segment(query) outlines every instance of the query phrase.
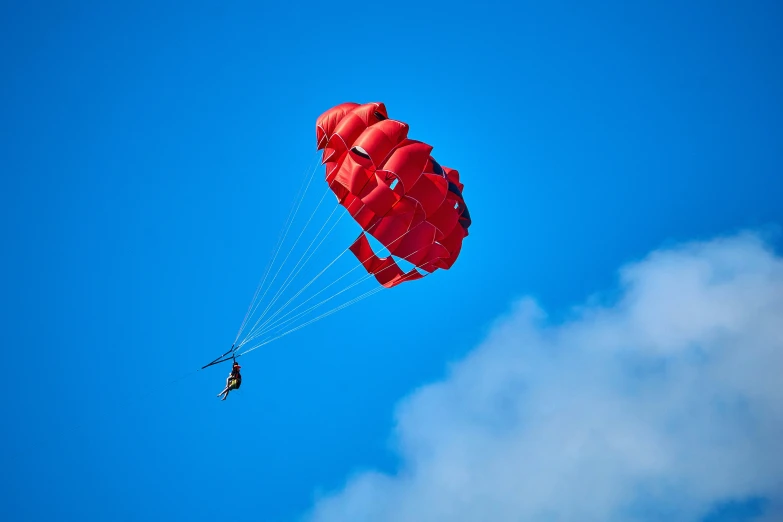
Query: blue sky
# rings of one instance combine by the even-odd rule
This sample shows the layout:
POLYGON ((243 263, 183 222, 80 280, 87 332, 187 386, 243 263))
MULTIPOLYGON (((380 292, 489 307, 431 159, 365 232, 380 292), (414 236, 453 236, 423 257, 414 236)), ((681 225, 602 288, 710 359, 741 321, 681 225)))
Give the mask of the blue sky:
MULTIPOLYGON (((557 321, 594 293, 616 287, 618 268, 667 245, 751 229, 774 231, 783 220, 783 113, 782 12, 776 2, 682 2, 520 3, 305 4, 199 3, 38 3, 3 5, 0 20, 0 157, 2 161, 4 372, 8 392, 3 404, 2 459, 0 518, 11 520, 211 520, 232 513, 240 520, 295 520, 311 509, 318 492, 337 490, 359 469, 393 472, 401 463, 391 438, 396 404, 417 388, 445 376, 449 364, 472 352, 516 299, 531 295, 557 321), (411 124, 410 137, 432 143, 439 163, 460 170, 474 223, 454 269, 378 295, 243 357, 244 387, 221 404, 215 397, 225 380, 226 367, 189 374, 230 346, 308 165, 314 160, 315 120, 325 109, 345 101, 383 101, 391 116, 411 124)), ((320 269, 355 238, 356 228, 344 219, 307 269, 320 269)), ((765 503, 755 498, 710 515, 708 521, 750 519, 765 503)), ((324 188, 318 185, 304 202, 312 210, 324 188)))

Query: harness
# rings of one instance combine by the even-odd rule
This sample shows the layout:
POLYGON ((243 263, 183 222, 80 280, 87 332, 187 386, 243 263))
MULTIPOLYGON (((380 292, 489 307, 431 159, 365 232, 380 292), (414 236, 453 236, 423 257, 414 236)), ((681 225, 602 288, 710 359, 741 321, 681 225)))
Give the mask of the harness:
POLYGON ((240 387, 242 379, 240 371, 237 369, 232 368, 230 379, 233 380, 234 384, 233 389, 237 389, 240 387))

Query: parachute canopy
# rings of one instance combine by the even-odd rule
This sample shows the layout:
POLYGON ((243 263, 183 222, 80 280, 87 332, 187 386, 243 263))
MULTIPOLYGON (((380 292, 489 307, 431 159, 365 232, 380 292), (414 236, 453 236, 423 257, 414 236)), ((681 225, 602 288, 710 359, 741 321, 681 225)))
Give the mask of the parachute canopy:
POLYGON ((318 150, 323 149, 322 163, 326 165, 326 181, 337 198, 363 230, 350 249, 362 264, 383 286, 388 287, 423 277, 421 270, 428 273, 451 267, 459 255, 463 240, 468 234, 471 219, 462 194, 463 188, 458 171, 440 165, 431 155, 433 147, 424 142, 408 139, 409 125, 389 118, 384 103, 343 103, 326 111, 317 119, 316 134, 318 150), (383 259, 375 254, 369 242, 368 233, 392 253, 383 259), (400 268, 393 256, 403 259, 417 267, 406 272, 400 268))

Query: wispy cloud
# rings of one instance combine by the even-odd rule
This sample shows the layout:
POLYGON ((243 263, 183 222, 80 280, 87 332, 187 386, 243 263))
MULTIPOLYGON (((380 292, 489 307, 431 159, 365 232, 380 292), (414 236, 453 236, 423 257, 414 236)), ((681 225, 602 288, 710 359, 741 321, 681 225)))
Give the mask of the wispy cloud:
POLYGON ((402 468, 393 475, 365 471, 349 479, 343 489, 319 500, 308 518, 313 522, 440 522, 700 520, 721 502, 754 497, 768 498, 772 511, 783 496, 783 262, 753 233, 655 251, 644 260, 621 269, 620 292, 608 305, 597 298, 577 310, 571 320, 553 325, 535 302, 522 298, 494 328, 487 340, 451 369, 446 379, 415 391, 398 407, 396 437, 402 468))

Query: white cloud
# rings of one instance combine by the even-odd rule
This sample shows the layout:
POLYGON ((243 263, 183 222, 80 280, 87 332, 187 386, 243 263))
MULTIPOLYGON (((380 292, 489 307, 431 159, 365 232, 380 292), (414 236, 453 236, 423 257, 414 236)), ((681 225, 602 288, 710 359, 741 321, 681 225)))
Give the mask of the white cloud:
POLYGON ((619 299, 608 305, 589 304, 579 309, 573 318, 561 324, 549 324, 543 311, 532 301, 524 298, 497 324, 485 342, 451 369, 446 379, 416 391, 399 406, 395 437, 403 466, 395 476, 365 471, 350 479, 342 490, 319 500, 308 518, 313 522, 458 522, 700 520, 719 502, 759 495, 778 503, 783 495, 783 262, 754 234, 745 234, 656 251, 642 261, 622 269, 619 299))

